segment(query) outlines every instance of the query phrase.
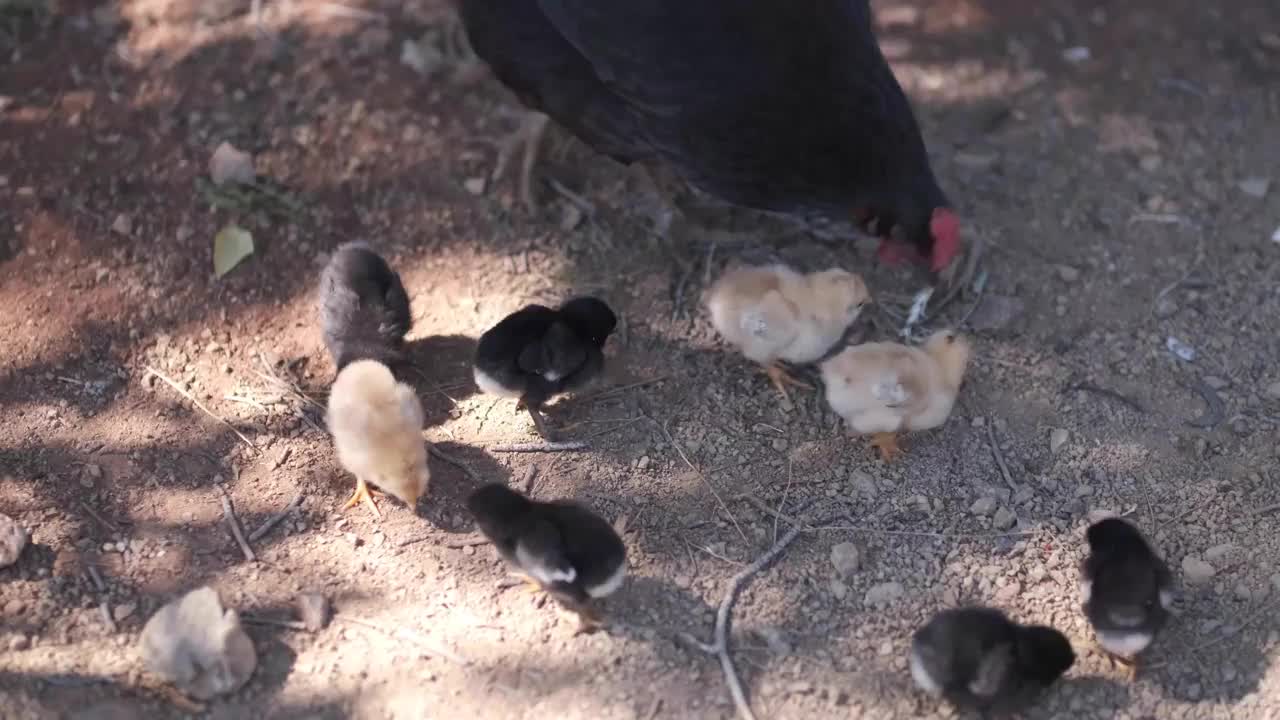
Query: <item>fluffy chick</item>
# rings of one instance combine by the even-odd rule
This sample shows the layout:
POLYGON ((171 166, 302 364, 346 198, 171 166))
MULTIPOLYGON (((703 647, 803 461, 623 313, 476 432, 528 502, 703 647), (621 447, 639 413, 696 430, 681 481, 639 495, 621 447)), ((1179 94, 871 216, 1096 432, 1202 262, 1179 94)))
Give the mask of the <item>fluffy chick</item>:
POLYGON ((377 517, 381 516, 369 492, 368 484, 372 483, 403 501, 412 510, 420 496, 426 492, 430 477, 427 461, 427 451, 421 434, 424 418, 422 407, 412 388, 396 381, 387 366, 372 360, 359 360, 346 366, 339 374, 331 389, 328 405, 327 420, 339 461, 357 480, 356 490, 342 508, 347 509, 360 502, 365 502, 377 517))
POLYGON ((820 359, 837 344, 871 299, 866 285, 861 276, 839 269, 803 274, 783 265, 737 267, 723 274, 703 296, 713 325, 726 341, 738 348, 746 358, 762 365, 773 384, 784 397, 789 397, 785 384, 811 387, 791 377, 778 363, 782 360, 793 363, 811 363, 820 359))
POLYGON ((873 436, 872 442, 885 462, 890 461, 900 452, 896 435, 902 431, 917 431, 939 427, 951 414, 971 353, 971 346, 967 339, 953 331, 934 332, 920 348, 893 343, 869 343, 848 348, 820 365, 828 403, 846 422, 851 433, 873 436))
POLYGON ((1120 518, 1106 518, 1090 526, 1085 534, 1091 554, 1081 563, 1083 610, 1095 631, 1098 643, 1111 657, 1128 666, 1128 676, 1131 681, 1136 675, 1139 654, 1144 651, 1167 621, 1173 600, 1172 577, 1165 562, 1156 554, 1136 527, 1120 518))
POLYGON ((479 488, 468 498, 467 505, 481 532, 492 542, 503 559, 539 587, 549 592, 562 606, 579 616, 579 632, 590 631, 599 626, 600 620, 590 603, 593 599, 606 597, 619 589, 626 575, 625 545, 610 523, 580 505, 566 501, 542 502, 531 500, 501 484, 491 484, 479 488))
POLYGON ((972 607, 943 610, 913 635, 910 659, 910 672, 916 685, 931 695, 944 697, 957 706, 971 710, 1005 712, 1030 702, 1038 693, 1052 684, 1074 664, 1075 656, 1067 637, 1051 627, 1017 625, 996 609, 972 607))
POLYGON ((601 373, 604 365, 603 346, 617 324, 617 317, 606 303, 592 296, 570 299, 555 310, 541 305, 531 304, 505 318, 480 337, 475 356, 474 375, 477 386, 485 393, 521 399, 516 408, 526 407, 541 436, 550 437, 541 415, 542 404, 556 395, 581 386, 601 373))
POLYGON ((391 367, 404 361, 404 339, 412 325, 409 299, 399 276, 384 259, 364 243, 352 242, 341 246, 334 252, 321 277, 319 305, 325 343, 338 372, 357 359, 373 359, 391 367))

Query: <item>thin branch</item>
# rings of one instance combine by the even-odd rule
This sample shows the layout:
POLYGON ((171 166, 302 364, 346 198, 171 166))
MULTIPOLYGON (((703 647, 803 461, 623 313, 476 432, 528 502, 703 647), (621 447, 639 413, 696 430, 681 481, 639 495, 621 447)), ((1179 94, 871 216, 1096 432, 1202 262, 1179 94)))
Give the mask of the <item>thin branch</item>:
POLYGON ((1280 510, 1280 503, 1275 503, 1257 509, 1251 512, 1251 516, 1259 516, 1273 511, 1280 510))
POLYGON ((303 494, 299 493, 293 499, 281 512, 271 517, 249 535, 248 540, 251 542, 255 542, 264 536, 280 522, 296 509, 303 499, 303 494))
MULTIPOLYGON (((1194 655, 1202 651, 1217 645, 1239 634, 1258 620, 1263 617, 1271 615, 1273 611, 1280 609, 1280 600, 1264 606, 1249 616, 1235 628, 1215 638, 1190 648, 1190 654, 1194 655)), ((1155 669, 1170 664, 1166 661, 1149 665, 1143 665, 1144 669, 1155 669)))
POLYGON ((507 453, 568 452, 579 451, 589 449, 589 444, 581 441, 571 441, 567 442, 537 442, 519 443, 491 446, 487 448, 490 452, 507 453))
POLYGON ((662 382, 670 378, 670 374, 657 377, 625 385, 605 389, 597 393, 588 396, 582 401, 595 401, 630 390, 648 386, 662 382))
POLYGON ((101 599, 99 606, 99 611, 104 623, 112 633, 118 632, 118 627, 113 617, 109 603, 106 599, 101 599))
POLYGON ((1077 391, 1087 392, 1111 399, 1124 405, 1141 414, 1146 414, 1146 408, 1139 402, 1128 397, 1117 391, 1102 387, 1089 382, 1079 382, 1063 387, 1062 393, 1077 391))
POLYGON ((294 630, 303 631, 307 631, 306 625, 300 621, 286 620, 247 614, 241 614, 240 619, 244 622, 250 624, 281 627, 294 630))
POLYGON ((995 434, 993 421, 987 421, 986 426, 989 443, 992 453, 998 465, 1004 480, 1011 490, 1016 493, 1019 489, 1013 480, 1000 448, 995 434))
POLYGON ((1017 531, 1002 533, 963 533, 891 530, 855 525, 826 525, 806 528, 808 530, 816 532, 834 531, 857 532, 890 536, 919 537, 925 537, 943 539, 958 539, 962 538, 977 539, 995 539, 1032 536, 1036 533, 1029 531, 1017 531))
POLYGON ((81 500, 80 504, 83 509, 94 519, 102 525, 108 530, 113 533, 119 533, 118 529, 111 523, 101 516, 91 507, 86 503, 81 500))
POLYGON ((718 491, 701 470, 691 462, 683 448, 674 438, 668 430, 665 424, 660 423, 650 415, 641 405, 638 410, 658 428, 666 440, 677 452, 687 467, 693 471, 710 491, 721 508, 728 516, 742 538, 746 542, 751 543, 734 515, 727 505, 718 491))
POLYGON ((484 537, 471 537, 462 539, 447 541, 439 545, 442 547, 453 549, 458 549, 485 545, 490 544, 490 540, 484 537))
POLYGON ((256 557, 245 538, 225 488, 218 486, 221 496, 221 502, 225 519, 247 562, 256 562, 256 557))
POLYGON ((150 366, 145 366, 146 371, 163 381, 174 390, 187 399, 207 415, 215 419, 233 431, 238 438, 253 450, 257 450, 256 445, 231 423, 221 416, 214 413, 206 407, 198 400, 174 381, 158 370, 150 366))
POLYGON ((107 588, 100 573, 95 565, 89 564, 87 567, 87 571, 95 587, 98 592, 105 592, 107 588))
MULTIPOLYGON (((785 506, 788 494, 794 478, 793 471, 793 461, 788 457, 788 477, 784 492, 778 506, 778 514, 780 515, 782 510, 785 506)), ((773 529, 773 539, 775 543, 778 541, 778 516, 775 514, 773 529)))
POLYGON ((407 628, 399 626, 392 628, 358 617, 345 614, 336 614, 333 619, 372 629, 390 637, 405 641, 432 655, 446 659, 464 667, 470 664, 468 660, 445 648, 441 647, 422 635, 407 628))
POLYGON ((483 484, 484 480, 463 461, 443 451, 439 450, 435 444, 430 444, 430 453, 439 459, 455 466, 460 469, 477 484, 483 484))
POLYGON ((747 581, 774 561, 805 529, 797 524, 753 563, 732 577, 717 613, 712 643, 703 643, 688 635, 684 635, 686 642, 706 652, 717 656, 739 716, 745 720, 756 720, 733 663, 729 650, 729 633, 730 617, 734 603, 747 581))

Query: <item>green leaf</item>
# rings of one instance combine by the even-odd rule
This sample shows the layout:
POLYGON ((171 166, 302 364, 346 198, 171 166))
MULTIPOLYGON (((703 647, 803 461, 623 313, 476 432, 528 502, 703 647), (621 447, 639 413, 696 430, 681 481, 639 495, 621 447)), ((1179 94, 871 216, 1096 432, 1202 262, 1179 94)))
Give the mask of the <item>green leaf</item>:
POLYGON ((214 263, 214 272, 217 277, 222 277, 247 257, 254 252, 254 244, 252 235, 249 231, 232 224, 226 226, 215 236, 213 257, 214 263))

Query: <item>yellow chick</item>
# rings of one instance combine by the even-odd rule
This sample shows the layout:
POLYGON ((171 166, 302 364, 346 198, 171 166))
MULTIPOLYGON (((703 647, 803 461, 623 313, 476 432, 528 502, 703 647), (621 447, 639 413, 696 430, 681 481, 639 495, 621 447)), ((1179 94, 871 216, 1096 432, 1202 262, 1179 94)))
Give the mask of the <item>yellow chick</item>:
POLYGON ((820 365, 827 399, 833 410, 845 420, 852 434, 872 435, 872 445, 878 449, 883 460, 888 463, 900 452, 896 438, 899 432, 931 429, 942 425, 951 413, 971 355, 971 345, 967 339, 953 331, 934 332, 920 348, 891 343, 869 343, 848 348, 820 365))
POLYGON ((812 389, 809 385, 793 378, 778 363, 779 359, 794 363, 814 363, 834 347, 871 299, 863 278, 839 268, 803 274, 781 264, 766 266, 741 267, 725 272, 704 295, 713 325, 726 341, 739 348, 745 357, 762 365, 774 385, 784 397, 789 397, 784 383, 812 389))
POLYGON ((359 360, 343 368, 332 386, 328 404, 327 421, 340 463, 357 478, 357 489, 344 506, 344 511, 363 500, 377 517, 381 515, 370 494, 368 484, 372 483, 403 501, 410 509, 414 508, 419 497, 426 492, 430 477, 427 461, 427 451, 421 433, 425 417, 420 402, 412 388, 397 381, 386 366, 374 360, 359 360))

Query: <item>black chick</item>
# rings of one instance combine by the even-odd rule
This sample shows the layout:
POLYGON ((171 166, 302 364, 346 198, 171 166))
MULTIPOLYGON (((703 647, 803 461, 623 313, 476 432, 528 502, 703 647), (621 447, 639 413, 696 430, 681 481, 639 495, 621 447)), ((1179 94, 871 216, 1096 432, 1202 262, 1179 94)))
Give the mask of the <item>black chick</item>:
POLYGON ((349 242, 338 247, 322 273, 320 291, 320 311, 325 344, 339 372, 351 362, 370 358, 390 367, 405 363, 404 340, 412 325, 409 299, 399 276, 380 255, 363 242, 349 242))
POLYGON ((591 604, 592 599, 605 597, 619 590, 625 577, 626 551, 622 539, 608 522, 580 505, 567 501, 542 502, 531 500, 501 484, 490 484, 473 491, 466 504, 483 535, 494 544, 502 558, 538 587, 547 591, 563 606, 578 615, 580 625, 577 632, 589 632, 599 627, 600 621, 591 604))
POLYGON ((616 316, 604 301, 591 297, 582 297, 569 300, 554 310, 541 305, 531 304, 505 318, 481 336, 477 346, 474 373, 477 386, 485 393, 521 399, 516 409, 526 408, 542 437, 551 437, 541 417, 542 405, 557 394, 579 387, 600 373, 604 365, 603 345, 618 323, 616 316))
POLYGON ((1086 535, 1091 554, 1081 563, 1083 610, 1095 631, 1099 645, 1113 658, 1128 666, 1128 676, 1131 681, 1136 676, 1138 655, 1151 643, 1168 618, 1173 599, 1172 578, 1165 562, 1155 554, 1138 529, 1120 518, 1107 518, 1089 526, 1086 535))
POLYGON ((937 614, 913 635, 909 669, 916 684, 931 695, 942 696, 959 707, 984 712, 1008 712, 1028 703, 1060 677, 1074 663, 1075 655, 1067 638, 1057 630, 1043 626, 1021 626, 1011 621, 1001 612, 992 608, 973 607, 945 610, 937 614))

